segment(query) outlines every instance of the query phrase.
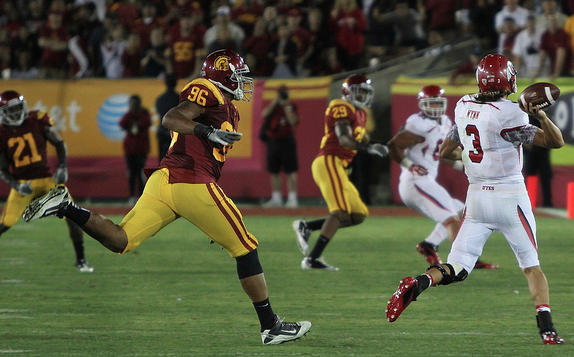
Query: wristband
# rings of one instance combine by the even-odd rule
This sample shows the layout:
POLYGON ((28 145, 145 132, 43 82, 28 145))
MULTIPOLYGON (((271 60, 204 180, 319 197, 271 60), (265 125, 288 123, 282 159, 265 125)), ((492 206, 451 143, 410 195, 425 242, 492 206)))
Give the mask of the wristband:
POLYGON ((213 127, 204 125, 205 124, 197 123, 196 124, 193 132, 195 136, 207 138, 213 131, 214 130, 213 127))
POLYGON ((458 160, 454 162, 453 167, 454 169, 459 171, 463 171, 464 167, 463 163, 461 162, 463 161, 458 160))
POLYGON ((414 163, 411 160, 406 157, 404 157, 400 163, 400 167, 401 166, 408 169, 414 163))

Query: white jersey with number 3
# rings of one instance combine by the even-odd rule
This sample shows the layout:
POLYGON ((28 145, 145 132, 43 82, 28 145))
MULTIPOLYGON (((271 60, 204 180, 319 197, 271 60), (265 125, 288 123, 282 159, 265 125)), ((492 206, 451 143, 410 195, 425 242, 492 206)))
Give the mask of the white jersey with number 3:
POLYGON ((529 125, 528 120, 528 115, 522 111, 516 103, 506 99, 501 99, 495 102, 484 103, 478 102, 470 95, 466 95, 458 101, 455 110, 455 123, 457 127, 459 138, 463 148, 462 158, 466 173, 471 184, 477 183, 506 184, 519 183, 524 181, 522 173, 523 162, 522 147, 520 141, 510 142, 503 137, 506 132, 518 129, 529 125))

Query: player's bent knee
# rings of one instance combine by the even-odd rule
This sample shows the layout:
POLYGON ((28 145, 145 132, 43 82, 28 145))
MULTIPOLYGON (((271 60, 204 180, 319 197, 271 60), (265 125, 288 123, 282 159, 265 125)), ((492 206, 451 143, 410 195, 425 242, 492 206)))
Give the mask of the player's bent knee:
POLYGON ((441 265, 439 264, 430 266, 427 271, 433 268, 437 268, 442 274, 442 280, 436 285, 448 285, 454 282, 460 282, 466 279, 469 273, 461 266, 455 263, 451 264, 447 263, 448 264, 441 265))
POLYGON ((246 278, 263 273, 263 270, 258 257, 258 253, 257 249, 256 249, 245 255, 236 258, 237 267, 237 271, 239 279, 243 279, 246 278))
POLYGON ((350 215, 347 212, 343 211, 334 211, 336 212, 331 212, 331 215, 337 219, 340 223, 341 228, 342 227, 347 227, 352 225, 352 219, 350 215))
POLYGON ((362 214, 352 214, 351 217, 352 225, 356 225, 360 224, 365 220, 366 216, 362 214))

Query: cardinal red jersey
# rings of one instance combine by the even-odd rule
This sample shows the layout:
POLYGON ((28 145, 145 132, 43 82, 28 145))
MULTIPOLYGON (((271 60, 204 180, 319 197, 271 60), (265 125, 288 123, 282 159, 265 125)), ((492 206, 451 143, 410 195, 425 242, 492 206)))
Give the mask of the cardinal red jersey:
POLYGON ((357 141, 361 142, 365 134, 365 128, 367 115, 364 109, 359 109, 345 100, 339 99, 335 99, 330 102, 325 114, 325 133, 321 141, 320 150, 318 156, 327 155, 332 155, 340 157, 350 163, 356 154, 356 150, 351 150, 341 146, 335 132, 335 125, 337 121, 342 120, 349 121, 352 130, 353 136, 357 141))
MULTIPOLYGON (((223 146, 210 140, 193 135, 188 135, 172 132, 172 141, 166 157, 161 162, 161 168, 168 168, 170 174, 169 183, 215 183, 219 178, 227 152, 231 149, 232 145, 223 146)), ((236 108, 213 83, 203 77, 193 80, 185 86, 180 95, 180 102, 187 100, 195 103, 205 108, 205 112, 194 120, 200 123, 218 129, 230 131, 236 131, 238 126, 239 114, 236 108)))
POLYGON ((5 153, 8 159, 10 171, 16 180, 26 180, 43 178, 51 176, 51 170, 47 162, 46 139, 44 133, 45 129, 54 125, 50 117, 43 111, 30 111, 27 117, 19 127, 15 127, 0 125, 0 150, 5 153))
POLYGON ((198 25, 191 30, 188 35, 183 36, 180 31, 170 31, 170 39, 168 46, 172 51, 172 59, 174 72, 178 78, 182 78, 189 77, 194 70, 196 58, 196 51, 204 48, 203 37, 205 33, 205 27, 202 25, 198 25))

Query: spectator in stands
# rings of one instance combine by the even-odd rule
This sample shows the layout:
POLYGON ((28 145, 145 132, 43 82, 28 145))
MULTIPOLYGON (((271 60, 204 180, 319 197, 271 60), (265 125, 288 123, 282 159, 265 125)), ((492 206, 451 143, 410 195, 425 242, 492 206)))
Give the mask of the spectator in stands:
POLYGON ((210 45, 207 49, 206 53, 211 53, 217 50, 222 49, 228 49, 243 55, 243 46, 239 47, 236 46, 240 45, 234 40, 231 29, 229 24, 223 24, 217 28, 216 39, 210 45))
POLYGON ((108 7, 107 12, 113 12, 117 13, 118 18, 123 26, 124 29, 129 30, 135 23, 139 16, 138 10, 136 6, 136 2, 132 2, 131 0, 116 0, 110 1, 106 0, 108 7))
POLYGON ((69 36, 63 24, 62 19, 63 15, 61 11, 54 10, 50 12, 47 21, 40 31, 38 43, 41 49, 42 47, 41 78, 58 79, 62 79, 66 77, 68 46, 69 36))
POLYGON ((571 48, 574 52, 574 13, 573 15, 569 16, 563 29, 570 37, 571 41, 571 48))
POLYGON ((166 60, 164 56, 164 53, 167 47, 164 38, 162 28, 156 27, 151 31, 149 44, 144 49, 142 52, 142 57, 140 63, 142 70, 142 75, 145 77, 157 77, 166 71, 166 60))
POLYGON ((312 50, 303 66, 303 70, 302 77, 315 76, 322 69, 319 67, 324 67, 323 63, 325 62, 326 52, 330 47, 333 47, 333 42, 321 10, 318 8, 311 8, 308 13, 307 18, 307 26, 311 35, 312 50))
POLYGON ((30 31, 33 34, 37 37, 39 34, 41 28, 44 24, 47 18, 47 17, 43 3, 43 0, 29 0, 27 4, 27 11, 24 18, 24 24, 30 31))
POLYGON ((549 78, 553 81, 556 77, 565 76, 571 76, 573 54, 573 50, 571 46, 571 38, 563 29, 559 27, 557 15, 549 15, 547 19, 548 21, 548 28, 543 34, 541 40, 540 52, 538 68, 532 79, 538 77, 544 68, 546 58, 550 58, 550 69, 549 78))
POLYGON ((423 48, 426 43, 425 34, 422 24, 420 13, 413 9, 409 8, 408 2, 405 0, 400 0, 396 2, 395 10, 383 15, 382 20, 381 18, 382 23, 390 25, 393 29, 394 33, 394 46, 405 48, 412 48, 409 50, 405 50, 398 54, 410 52, 414 49, 418 49, 423 48))
POLYGON ((144 183, 143 169, 145 165, 149 151, 149 129, 151 125, 151 118, 148 110, 142 107, 141 97, 135 94, 130 97, 129 104, 129 110, 120 120, 119 125, 126 133, 124 138, 123 145, 124 153, 128 170, 128 175, 129 197, 128 205, 133 206, 143 191, 144 183))
POLYGON ((280 25, 277 34, 277 38, 271 45, 267 56, 272 62, 273 67, 272 76, 274 78, 293 78, 297 76, 297 64, 298 48, 291 38, 290 30, 287 25, 280 25))
POLYGON ((244 41, 243 48, 245 55, 245 61, 254 77, 267 77, 271 75, 273 66, 272 61, 268 56, 271 44, 269 35, 265 33, 265 27, 266 23, 263 19, 259 19, 255 24, 253 34, 244 41))
POLYGON ((141 77, 141 63, 142 51, 140 45, 140 36, 138 33, 132 32, 128 36, 125 50, 121 58, 122 65, 124 66, 124 70, 123 77, 126 78, 137 77, 141 77))
POLYGON ((434 57, 439 56, 444 53, 448 52, 452 49, 452 45, 446 42, 443 36, 441 31, 435 30, 430 30, 428 36, 427 43, 429 48, 424 52, 424 57, 434 57))
POLYGON ((245 34, 245 37, 249 37, 253 32, 256 21, 262 16, 264 9, 263 0, 244 0, 242 1, 236 1, 231 12, 231 18, 233 22, 240 26, 243 30, 245 34))
POLYGON ((154 28, 160 28, 162 27, 160 22, 156 15, 157 12, 155 3, 150 0, 146 0, 143 4, 141 10, 141 16, 135 22, 132 27, 132 33, 135 33, 139 35, 141 49, 147 47, 150 41, 151 33, 154 28))
POLYGON ((394 31, 392 23, 385 21, 385 14, 392 12, 395 8, 394 1, 384 0, 376 0, 370 9, 370 12, 368 16, 368 38, 367 42, 369 45, 371 56, 381 57, 386 51, 386 49, 394 44, 394 31))
POLYGON ((288 11, 287 24, 293 41, 297 46, 298 50, 297 61, 297 73, 302 73, 303 65, 306 62, 313 50, 313 45, 311 35, 311 33, 300 24, 304 16, 299 8, 294 8, 288 11))
POLYGON ((180 20, 170 30, 170 37, 165 55, 170 64, 173 68, 173 72, 178 79, 185 78, 198 75, 202 63, 205 50, 204 43, 205 26, 199 22, 199 17, 189 12, 182 14, 180 20))
MULTIPOLYGON (((512 51, 512 60, 518 73, 519 73, 526 78, 531 78, 536 75, 538 69, 540 48, 542 34, 543 32, 538 30, 536 24, 536 17, 534 14, 530 14, 527 19, 526 28, 517 34, 512 51)), ((542 75, 546 76, 547 72, 542 75)))
POLYGON ((101 43, 100 48, 102 56, 102 60, 106 78, 112 79, 123 78, 125 68, 122 62, 122 58, 127 46, 127 40, 124 28, 121 24, 118 24, 107 33, 106 33, 104 41, 101 43))
POLYGON ((498 49, 498 53, 503 55, 508 58, 512 58, 512 50, 514 46, 514 42, 516 37, 521 30, 516 24, 515 20, 511 17, 507 17, 504 21, 502 29, 499 36, 498 49))
POLYGON ((21 52, 28 52, 28 58, 30 61, 29 67, 39 67, 42 51, 38 44, 38 38, 31 33, 27 26, 21 26, 18 30, 17 36, 10 41, 11 49, 11 54, 12 58, 19 62, 18 58, 21 52))
POLYGON ((276 6, 266 6, 263 13, 262 19, 265 25, 265 33, 270 34, 276 34, 279 25, 285 23, 285 16, 278 13, 276 6))
POLYGON ((160 163, 165 156, 169 148, 171 141, 171 137, 170 130, 164 127, 161 122, 163 117, 171 108, 176 107, 179 103, 179 93, 176 91, 177 79, 173 73, 165 76, 166 91, 157 98, 155 103, 156 111, 160 120, 156 132, 158 144, 158 158, 160 163))
POLYGON ((420 2, 421 9, 419 11, 425 16, 427 25, 425 26, 426 32, 434 31, 438 31, 442 37, 448 40, 452 39, 455 34, 456 29, 455 18, 455 13, 459 5, 459 0, 426 0, 420 2))
POLYGON ((245 33, 243 29, 232 21, 230 16, 231 12, 229 6, 220 6, 216 12, 215 21, 214 25, 209 28, 205 33, 203 40, 206 48, 210 48, 212 44, 217 38, 218 29, 221 27, 228 27, 231 34, 231 38, 235 41, 235 48, 242 48, 243 42, 245 39, 245 33))
POLYGON ((503 29, 505 20, 509 17, 513 19, 519 29, 523 29, 526 25, 526 21, 529 14, 528 10, 519 5, 519 0, 504 0, 505 6, 500 11, 496 13, 495 18, 495 27, 499 34, 505 30, 503 29))
POLYGON ((121 26, 116 13, 110 12, 105 15, 104 21, 92 31, 88 41, 87 49, 89 60, 93 67, 93 72, 95 76, 104 76, 105 74, 103 55, 101 48, 101 46, 114 28, 121 26))
POLYGON ((496 46, 498 39, 498 32, 496 31, 494 18, 499 9, 498 0, 475 0, 469 9, 469 18, 472 24, 472 32, 481 39, 481 47, 490 49, 496 46))
POLYGON ((366 18, 361 9, 357 5, 356 0, 336 0, 329 16, 329 27, 332 32, 335 39, 335 46, 337 49, 337 56, 343 68, 348 71, 358 69, 363 63, 363 58, 365 42, 365 33, 367 26, 366 18))
POLYGON ((542 12, 536 15, 536 25, 538 31, 543 32, 548 28, 548 15, 556 15, 559 27, 563 27, 567 20, 568 16, 563 13, 559 7, 556 0, 543 0, 541 6, 542 12))

